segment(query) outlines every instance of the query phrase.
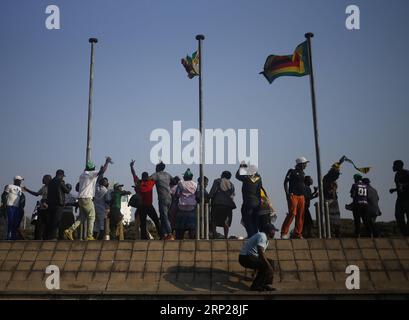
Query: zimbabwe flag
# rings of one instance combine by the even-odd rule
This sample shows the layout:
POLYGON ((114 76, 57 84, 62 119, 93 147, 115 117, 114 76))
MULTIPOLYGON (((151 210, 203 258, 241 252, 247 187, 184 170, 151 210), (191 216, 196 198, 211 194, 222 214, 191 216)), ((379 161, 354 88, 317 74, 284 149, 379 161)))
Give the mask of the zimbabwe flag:
POLYGON ((296 76, 301 77, 310 74, 309 60, 308 55, 307 40, 296 47, 295 52, 291 55, 287 55, 283 56, 273 55, 268 56, 264 65, 264 71, 260 72, 261 75, 262 73, 270 84, 277 78, 281 76, 296 76))
POLYGON ((199 75, 199 55, 197 51, 193 53, 191 57, 188 55, 187 54, 186 58, 181 59, 181 62, 185 69, 190 79, 194 78, 194 77, 199 75))

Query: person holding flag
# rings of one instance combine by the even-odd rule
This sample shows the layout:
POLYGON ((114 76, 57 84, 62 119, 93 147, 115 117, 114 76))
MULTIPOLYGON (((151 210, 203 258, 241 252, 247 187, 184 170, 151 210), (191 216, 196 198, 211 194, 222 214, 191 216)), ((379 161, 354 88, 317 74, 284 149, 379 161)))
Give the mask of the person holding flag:
POLYGON ((324 200, 328 202, 331 234, 338 238, 340 237, 340 231, 341 221, 339 205, 338 200, 338 195, 337 191, 338 187, 337 181, 340 176, 340 171, 342 163, 346 160, 344 155, 338 162, 335 162, 327 173, 323 178, 323 186, 324 200))

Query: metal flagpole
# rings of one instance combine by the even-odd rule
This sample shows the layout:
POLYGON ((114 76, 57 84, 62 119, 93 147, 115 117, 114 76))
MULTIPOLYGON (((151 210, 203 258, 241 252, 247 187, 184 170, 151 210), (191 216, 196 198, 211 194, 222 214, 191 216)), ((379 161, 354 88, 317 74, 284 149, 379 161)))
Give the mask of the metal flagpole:
POLYGON ((307 39, 308 55, 310 70, 310 83, 312 104, 312 108, 314 129, 315 145, 316 153, 317 171, 318 179, 319 201, 319 212, 322 218, 324 211, 324 206, 323 189, 321 168, 320 151, 319 141, 318 126, 315 91, 314 76, 312 60, 311 39, 314 35, 310 32, 305 34, 305 38, 307 39))
MULTIPOLYGON (((99 41, 95 38, 89 38, 89 43, 91 43, 91 49, 90 66, 89 89, 88 113, 87 139, 86 156, 86 165, 91 159, 91 155, 92 133, 92 105, 93 89, 94 67, 94 52, 95 44, 99 41)), ((86 226, 83 220, 80 225, 80 233, 81 239, 85 239, 86 230, 86 226)))
MULTIPOLYGON (((202 42, 205 38, 204 35, 196 35, 196 40, 198 40, 199 67, 199 120, 200 142, 200 187, 201 191, 200 198, 200 210, 199 210, 201 218, 202 223, 205 212, 204 200, 204 170, 203 165, 204 161, 203 132, 203 124, 204 120, 203 115, 203 105, 202 82, 202 42)), ((203 230, 203 226, 202 224, 200 230, 203 230)), ((196 235, 196 238, 199 239, 199 235, 196 235)), ((195 222, 199 224, 199 221, 195 222)))
POLYGON ((89 42, 91 43, 91 53, 90 68, 89 89, 88 113, 88 120, 87 139, 86 158, 86 162, 90 161, 91 159, 91 153, 92 131, 92 105, 93 89, 94 67, 94 50, 95 44, 99 41, 95 38, 89 38, 89 42))

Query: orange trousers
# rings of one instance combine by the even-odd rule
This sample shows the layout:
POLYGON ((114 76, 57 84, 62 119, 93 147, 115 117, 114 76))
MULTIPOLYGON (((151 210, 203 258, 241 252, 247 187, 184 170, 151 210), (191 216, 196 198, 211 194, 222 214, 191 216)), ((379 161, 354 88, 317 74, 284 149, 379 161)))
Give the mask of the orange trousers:
POLYGON ((305 207, 305 199, 303 195, 299 196, 295 195, 290 195, 290 199, 289 212, 284 221, 281 230, 281 235, 287 235, 289 231, 291 225, 295 217, 295 222, 294 237, 301 237, 302 235, 304 221, 305 207))

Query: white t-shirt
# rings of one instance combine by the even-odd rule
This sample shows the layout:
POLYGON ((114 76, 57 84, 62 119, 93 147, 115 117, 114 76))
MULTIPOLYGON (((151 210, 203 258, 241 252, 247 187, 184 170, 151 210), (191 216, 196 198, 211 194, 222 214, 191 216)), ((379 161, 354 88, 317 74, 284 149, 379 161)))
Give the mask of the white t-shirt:
POLYGON ((240 255, 249 255, 258 258, 259 256, 257 247, 260 246, 264 249, 264 252, 268 246, 268 240, 266 234, 263 232, 258 232, 248 239, 245 242, 243 246, 240 251, 240 255))
POLYGON ((6 206, 19 207, 20 202, 20 198, 22 194, 22 190, 21 187, 11 184, 10 184, 6 186, 5 191, 7 194, 7 199, 6 206))
POLYGON ((95 171, 84 171, 81 175, 79 179, 79 189, 78 198, 81 199, 86 199, 93 198, 95 194, 95 189, 99 171, 93 170, 95 171))
POLYGON ((107 188, 101 185, 97 185, 99 186, 96 186, 96 190, 94 200, 94 204, 95 210, 97 213, 101 213, 101 214, 105 212, 105 210, 109 208, 110 194, 107 188))

